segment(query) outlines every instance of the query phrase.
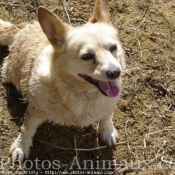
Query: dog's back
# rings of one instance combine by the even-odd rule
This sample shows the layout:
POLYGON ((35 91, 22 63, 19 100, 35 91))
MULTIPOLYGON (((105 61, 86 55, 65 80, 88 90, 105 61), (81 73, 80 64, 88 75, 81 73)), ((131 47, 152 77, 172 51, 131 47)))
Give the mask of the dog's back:
POLYGON ((4 32, 0 32, 0 44, 3 45, 9 45, 10 47, 10 53, 8 57, 4 60, 4 63, 2 69, 2 76, 5 82, 14 84, 18 90, 20 90, 25 97, 26 98, 30 97, 29 96, 29 80, 31 76, 32 69, 35 63, 37 57, 40 52, 40 50, 42 46, 42 42, 46 40, 46 37, 42 31, 42 30, 38 22, 35 21, 28 24, 23 23, 19 25, 12 25, 7 22, 3 22, 1 19, 0 24, 0 31, 4 32))
POLYGON ((0 45, 11 45, 14 40, 15 36, 20 30, 26 26, 26 25, 27 24, 23 23, 16 25, 11 24, 10 22, 4 21, 0 19, 0 45))

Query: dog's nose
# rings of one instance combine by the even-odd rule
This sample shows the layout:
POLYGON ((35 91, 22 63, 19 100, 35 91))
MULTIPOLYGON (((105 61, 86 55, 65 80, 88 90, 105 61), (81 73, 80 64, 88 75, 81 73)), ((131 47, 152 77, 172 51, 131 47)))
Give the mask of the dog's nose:
POLYGON ((113 71, 110 71, 110 70, 106 72, 107 77, 111 79, 116 79, 120 76, 121 72, 121 70, 119 68, 113 71))

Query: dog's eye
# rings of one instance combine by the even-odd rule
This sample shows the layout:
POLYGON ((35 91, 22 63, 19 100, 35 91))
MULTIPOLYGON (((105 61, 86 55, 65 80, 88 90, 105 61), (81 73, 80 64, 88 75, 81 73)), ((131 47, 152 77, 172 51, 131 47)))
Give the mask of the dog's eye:
POLYGON ((92 59, 96 58, 95 57, 94 54, 90 53, 86 53, 88 54, 85 54, 80 58, 86 61, 92 59))
POLYGON ((115 43, 114 45, 110 47, 110 51, 113 52, 117 50, 117 45, 115 43))

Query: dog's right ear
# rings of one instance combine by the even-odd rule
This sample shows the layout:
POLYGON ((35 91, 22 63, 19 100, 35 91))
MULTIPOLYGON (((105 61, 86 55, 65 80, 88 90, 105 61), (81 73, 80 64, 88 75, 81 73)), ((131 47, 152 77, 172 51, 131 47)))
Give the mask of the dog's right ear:
POLYGON ((89 22, 93 23, 100 22, 104 22, 109 23, 110 21, 109 6, 109 0, 96 0, 95 3, 95 4, 92 16, 91 17, 89 20, 89 22))
POLYGON ((37 14, 39 23, 40 23, 42 29, 52 45, 58 49, 62 50, 60 49, 62 48, 64 39, 68 31, 68 26, 65 24, 63 22, 60 18, 50 11, 44 7, 40 6, 38 9, 38 13, 37 14))

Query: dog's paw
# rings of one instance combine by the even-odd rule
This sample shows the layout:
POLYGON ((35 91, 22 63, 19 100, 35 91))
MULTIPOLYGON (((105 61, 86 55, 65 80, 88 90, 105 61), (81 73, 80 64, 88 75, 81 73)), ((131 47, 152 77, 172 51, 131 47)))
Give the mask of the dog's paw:
POLYGON ((104 129, 100 131, 100 136, 103 141, 107 143, 108 146, 112 147, 116 145, 118 136, 116 129, 115 130, 114 125, 112 128, 108 129, 102 128, 104 129))
POLYGON ((11 158, 13 163, 16 161, 18 161, 22 162, 24 158, 24 152, 22 148, 13 148, 15 149, 10 149, 11 158))
POLYGON ((12 161, 14 163, 15 161, 19 161, 22 162, 24 158, 28 158, 28 157, 30 150, 30 144, 24 144, 19 137, 13 142, 13 143, 10 148, 10 152, 12 161))

